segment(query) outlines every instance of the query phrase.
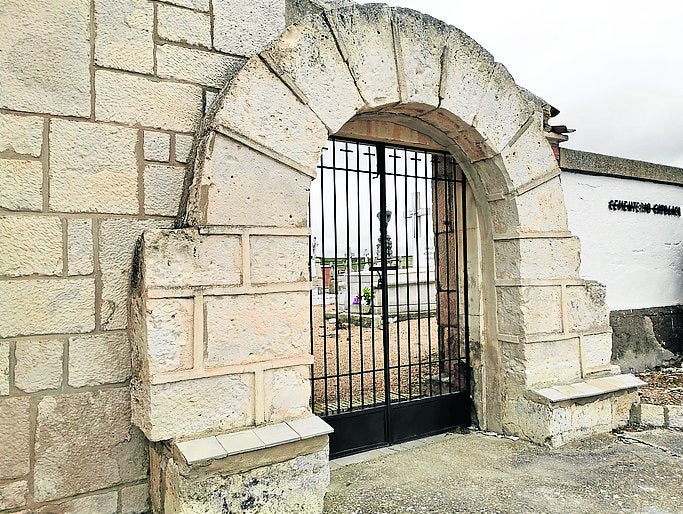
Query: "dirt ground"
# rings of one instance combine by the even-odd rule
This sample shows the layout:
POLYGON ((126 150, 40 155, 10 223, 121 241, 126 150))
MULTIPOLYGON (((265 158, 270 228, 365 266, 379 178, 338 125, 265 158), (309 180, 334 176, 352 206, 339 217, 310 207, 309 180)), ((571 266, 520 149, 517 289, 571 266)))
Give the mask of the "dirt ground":
POLYGON ((669 367, 638 374, 637 376, 649 384, 643 387, 639 388, 639 394, 642 402, 659 405, 683 405, 683 366, 678 367, 669 367))
POLYGON ((325 501, 325 512, 329 514, 461 513, 621 513, 679 514, 683 511, 683 432, 661 429, 644 432, 605 435, 555 449, 545 448, 521 441, 475 433, 435 436, 427 443, 415 442, 374 451, 374 459, 363 461, 361 455, 350 457, 345 466, 342 459, 333 462, 330 485, 325 501))

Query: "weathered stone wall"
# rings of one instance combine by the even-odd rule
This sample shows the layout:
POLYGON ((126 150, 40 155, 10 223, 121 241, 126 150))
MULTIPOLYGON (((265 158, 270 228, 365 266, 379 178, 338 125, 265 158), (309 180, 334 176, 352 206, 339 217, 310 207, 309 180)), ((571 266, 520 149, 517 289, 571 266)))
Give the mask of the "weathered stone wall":
MULTIPOLYGON (((130 423, 130 348, 126 332, 130 269, 135 241, 145 229, 171 227, 178 211, 185 168, 197 124, 223 84, 254 54, 285 28, 285 1, 198 0, 6 0, 0 8, 0 303, 0 446, 0 509, 44 508, 74 512, 142 512, 148 510, 148 454, 146 437, 130 423)), ((289 14, 301 16, 309 4, 305 2, 289 14)), ((174 307, 185 309, 182 299, 173 299, 174 307)), ((160 317, 169 311, 159 307, 160 317)))

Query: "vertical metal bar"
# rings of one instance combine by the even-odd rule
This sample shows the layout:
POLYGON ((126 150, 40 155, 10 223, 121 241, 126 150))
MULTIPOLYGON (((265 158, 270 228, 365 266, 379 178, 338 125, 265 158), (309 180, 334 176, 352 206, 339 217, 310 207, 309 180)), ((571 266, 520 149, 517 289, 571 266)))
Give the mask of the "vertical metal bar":
POLYGON ((338 321, 339 309, 338 282, 338 238, 337 227, 338 223, 337 194, 337 175, 336 152, 336 141, 333 141, 333 162, 332 166, 333 178, 333 208, 334 230, 334 252, 335 308, 335 349, 336 371, 336 384, 337 412, 341 411, 340 363, 339 340, 339 319, 338 321))
MULTIPOLYGON (((421 294, 421 290, 419 286, 417 289, 417 310, 418 314, 417 325, 418 347, 418 387, 421 397, 422 395, 422 381, 423 375, 422 366, 423 362, 422 353, 422 318, 421 314, 422 309, 421 294)), ((418 179, 419 173, 418 166, 418 162, 416 159, 414 169, 414 183, 416 195, 420 190, 420 184, 418 179)), ((415 253, 416 265, 418 273, 421 268, 420 263, 420 245, 419 239, 416 239, 415 253)), ((415 225, 419 224, 419 219, 415 219, 415 225)), ((429 290, 427 286, 427 294, 429 294, 429 290)))
MULTIPOLYGON (((397 177, 397 167, 396 163, 400 156, 396 154, 397 150, 393 149, 395 157, 393 162, 394 202, 394 231, 396 239, 394 243, 396 250, 396 254, 394 260, 396 266, 395 275, 396 287, 394 288, 395 292, 396 308, 396 328, 395 326, 397 361, 396 369, 397 383, 397 401, 400 401, 402 389, 401 384, 401 351, 400 328, 400 315, 399 280, 398 230, 398 210, 397 177)), ((403 149, 403 155, 404 161, 407 160, 407 153, 403 149)))
MULTIPOLYGON (((455 259, 455 291, 450 290, 449 285, 449 306, 450 306, 452 294, 456 300, 456 312, 457 333, 456 343, 458 348, 456 362, 459 366, 460 354, 460 346, 461 342, 460 337, 460 285, 460 248, 458 232, 459 226, 457 185, 455 165, 451 158, 448 165, 452 166, 452 176, 448 177, 449 183, 453 189, 453 211, 455 219, 453 223, 454 229, 455 259)), ((453 372, 453 361, 452 346, 448 345, 448 357, 447 361, 449 385, 449 392, 452 392, 453 372)), ((458 383, 459 381, 459 371, 458 373, 458 383)))
POLYGON ((464 316, 465 354, 466 368, 465 373, 466 379, 466 392, 470 395, 471 387, 471 370, 469 340, 470 340, 469 329, 469 299, 468 280, 467 257, 467 226, 466 181, 464 175, 462 177, 462 199, 461 203, 463 226, 463 276, 464 316))
MULTIPOLYGON (((372 238, 374 228, 373 215, 372 174, 372 146, 368 145, 368 167, 369 171, 368 178, 368 188, 370 216, 370 246, 371 268, 374 264, 375 256, 373 249, 372 238)), ((373 405, 377 405, 377 369, 376 356, 375 333, 375 322, 374 307, 373 305, 371 321, 371 338, 372 360, 373 399, 373 405)), ((371 293, 374 300, 375 294, 374 277, 371 272, 371 293)), ((375 146, 375 151, 376 163, 378 160, 378 150, 375 146)))
MULTIPOLYGON (((310 347, 311 355, 315 355, 314 341, 313 312, 313 287, 310 285, 313 281, 313 271, 311 268, 311 263, 315 266, 313 262, 312 249, 312 241, 313 237, 312 230, 308 238, 309 245, 308 250, 309 276, 309 329, 310 347)), ((315 363, 310 365, 311 387, 311 409, 315 414, 315 363)), ((308 225, 311 229, 312 221, 311 202, 310 200, 311 196, 309 193, 308 206, 308 225)), ((322 161, 322 152, 320 158, 322 161)))
MULTIPOLYGON (((405 238, 406 274, 406 298, 407 340, 408 362, 408 400, 412 399, 413 395, 412 373, 411 330, 410 292, 410 280, 408 260, 409 258, 409 250, 408 243, 409 239, 408 224, 408 159, 406 152, 406 157, 404 161, 404 204, 405 214, 404 218, 405 238)), ((419 290, 419 269, 416 276, 417 278, 417 286, 419 290)), ((417 207, 413 218, 417 220, 417 207)), ((415 152, 415 157, 418 155, 415 152)))
MULTIPOLYGON (((321 165, 320 176, 321 219, 322 256, 323 268, 322 266, 323 276, 322 321, 323 325, 323 357, 324 373, 323 377, 324 399, 324 407, 325 415, 329 415, 329 398, 328 375, 328 362, 327 339, 326 302, 327 304, 325 282, 324 278, 325 274, 326 247, 325 242, 325 213, 324 190, 324 183, 325 169, 321 165)), ((321 164, 325 163, 321 159, 321 164)))
MULTIPOLYGON (((429 359, 429 373, 431 374, 433 365, 432 358, 431 316, 430 281, 429 246, 429 240, 427 237, 425 240, 426 266, 427 303, 427 311, 430 315, 428 315, 427 320, 428 343, 429 359)), ((430 192, 428 186, 433 187, 433 176, 430 181, 427 162, 425 158, 424 169, 424 182, 425 198, 427 198, 430 192)), ((430 374, 429 388, 431 397, 433 394, 433 381, 430 374)), ((428 217, 426 215, 425 220, 425 233, 430 230, 428 217)), ((438 329, 438 309, 437 311, 437 331, 438 329)), ((437 298, 438 296, 438 287, 437 289, 437 298)), ((436 196, 438 196, 438 188, 436 196)), ((438 241, 438 233, 436 238, 438 241)), ((438 273, 436 278, 438 279, 438 273)))
POLYGON ((348 316, 347 327, 348 365, 349 395, 349 409, 353 409, 353 391, 352 384, 353 380, 352 375, 353 366, 352 359, 352 334, 351 325, 352 327, 351 312, 350 284, 353 262, 353 258, 350 254, 350 227, 349 204, 349 174, 348 143, 345 143, 345 187, 346 209, 346 251, 347 263, 346 276, 347 318, 348 316))
MULTIPOLYGON (((356 143, 356 177, 357 199, 357 244, 359 261, 358 268, 358 282, 361 295, 363 290, 362 281, 362 271, 364 267, 361 260, 361 203, 360 186, 360 144, 356 143)), ((364 362, 365 358, 363 342, 363 309, 361 300, 359 319, 359 337, 360 359, 360 394, 361 408, 365 408, 364 368, 364 362)))
POLYGON ((386 217, 386 168, 385 164, 386 156, 384 143, 378 143, 376 147, 377 149, 377 166, 380 182, 380 242, 381 268, 382 286, 381 290, 382 300, 382 316, 384 368, 385 407, 387 411, 385 427, 385 432, 386 440, 390 442, 391 429, 390 412, 391 408, 390 397, 390 377, 388 372, 389 360, 388 304, 388 291, 387 286, 388 272, 387 268, 388 264, 386 245, 387 227, 384 221, 386 217))

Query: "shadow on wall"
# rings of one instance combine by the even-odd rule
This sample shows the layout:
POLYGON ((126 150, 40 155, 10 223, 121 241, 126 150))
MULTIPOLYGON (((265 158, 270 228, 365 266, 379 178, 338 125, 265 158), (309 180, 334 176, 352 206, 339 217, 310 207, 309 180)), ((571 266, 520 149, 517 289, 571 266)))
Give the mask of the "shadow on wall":
POLYGON ((628 310, 612 311, 610 315, 610 324, 613 330, 612 363, 620 366, 623 372, 638 372, 663 366, 675 365, 683 361, 683 304, 670 306, 628 310))

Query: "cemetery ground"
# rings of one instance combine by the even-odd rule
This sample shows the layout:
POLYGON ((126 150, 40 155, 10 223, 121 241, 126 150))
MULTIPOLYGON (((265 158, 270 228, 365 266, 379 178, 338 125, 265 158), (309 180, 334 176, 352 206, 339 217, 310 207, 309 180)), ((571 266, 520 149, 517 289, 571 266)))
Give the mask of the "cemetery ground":
POLYGON ((332 461, 331 484, 325 499, 325 512, 329 514, 352 513, 359 514, 382 513, 522 513, 533 512, 556 513, 632 513, 671 514, 683 512, 683 433, 665 428, 603 435, 554 449, 546 448, 519 440, 476 432, 465 434, 446 434, 332 461))

